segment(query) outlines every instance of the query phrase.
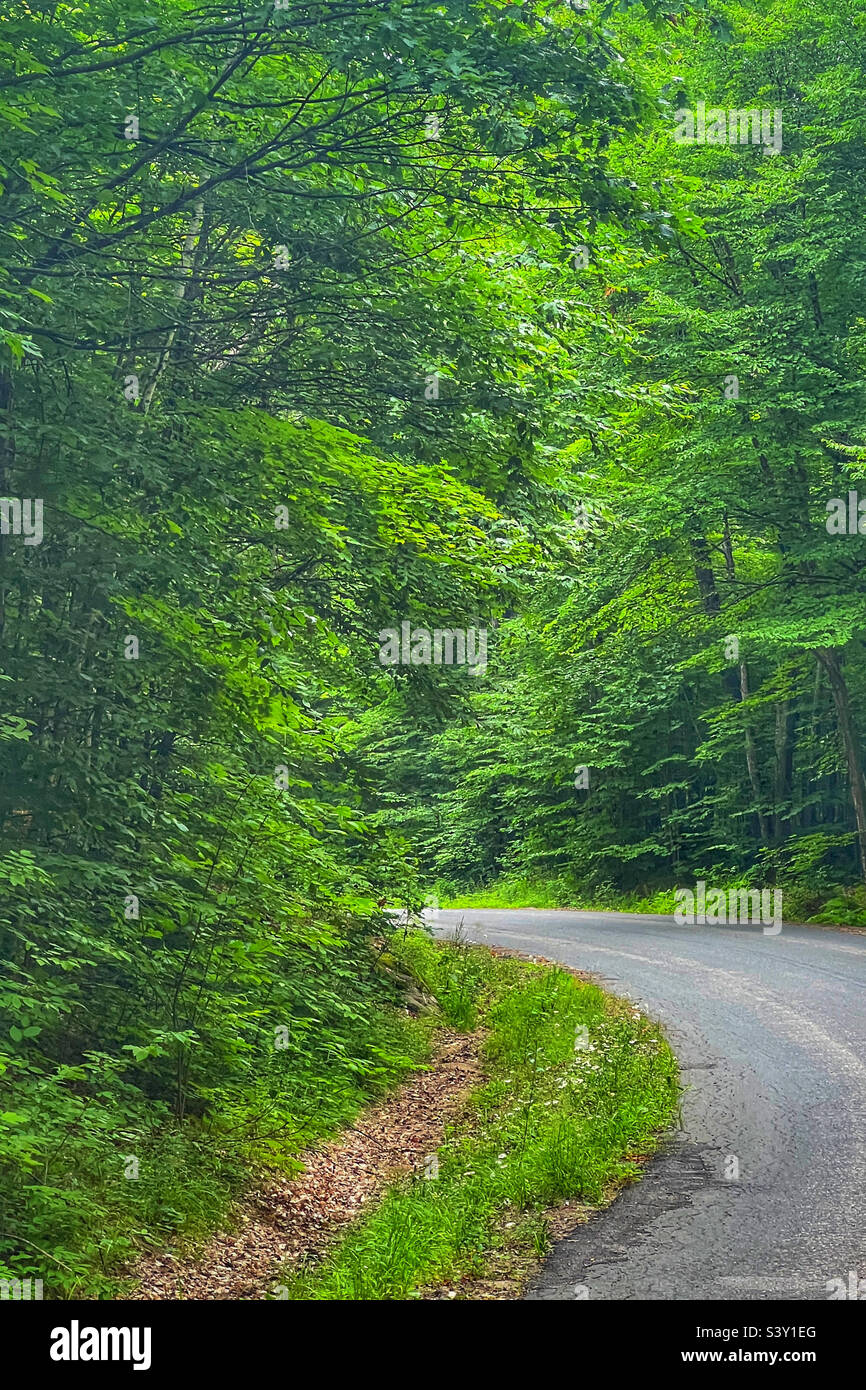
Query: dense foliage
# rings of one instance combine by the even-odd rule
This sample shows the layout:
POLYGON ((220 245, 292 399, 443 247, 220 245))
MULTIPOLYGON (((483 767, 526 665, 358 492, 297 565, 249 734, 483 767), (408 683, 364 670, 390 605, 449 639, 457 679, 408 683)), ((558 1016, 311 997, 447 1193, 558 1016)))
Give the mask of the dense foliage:
POLYGON ((671 6, 477 0, 286 0, 258 5, 180 0, 1 3, 0 498, 43 502, 41 541, 10 521, 0 539, 0 1273, 40 1275, 56 1293, 103 1287, 136 1243, 212 1223, 252 1154, 283 1162, 412 1062, 417 1043, 390 1011, 398 986, 376 963, 385 902, 419 901, 425 880, 472 886, 508 874, 561 878, 592 892, 667 885, 700 872, 851 883, 866 857, 866 807, 858 729, 865 715, 859 537, 827 534, 825 504, 862 480, 863 32, 862 0, 671 6), (697 103, 781 109, 783 149, 674 144, 673 112, 697 103), (487 669, 380 663, 379 633, 407 621, 431 629, 486 629, 487 669))
MULTIPOLYGON (((496 671, 461 725, 450 722, 431 742, 408 730, 394 794, 412 803, 414 786, 425 787, 414 821, 431 870, 452 891, 498 880, 549 883, 552 901, 620 901, 695 879, 785 884, 789 916, 813 912, 833 890, 858 881, 866 864, 866 808, 860 735, 865 720, 862 537, 849 531, 848 498, 864 482, 863 13, 858 6, 724 5, 649 27, 643 12, 629 11, 617 29, 628 72, 651 101, 654 115, 610 142, 609 166, 663 222, 658 244, 647 250, 624 221, 593 243, 605 276, 603 295, 617 330, 604 363, 611 398, 590 426, 548 432, 543 447, 573 466, 572 544, 532 579, 519 611, 500 628, 496 671), (749 144, 684 144, 671 139, 675 110, 711 107, 781 112, 782 149, 777 153, 749 144)), ((581 350, 593 319, 584 312, 573 326, 574 352, 581 350)), ((834 900, 831 916, 863 917, 857 893, 848 904, 834 900)))
POLYGON ((502 1297, 503 1275, 511 1279, 511 1296, 519 1296, 523 1273, 551 1244, 547 1211, 575 1199, 589 1207, 609 1199, 613 1188, 638 1175, 637 1157, 646 1158, 677 1113, 679 1097, 677 1063, 661 1030, 628 1004, 550 964, 531 964, 459 942, 437 943, 410 932, 395 942, 396 953, 435 994, 446 1020, 456 1027, 482 1025, 485 1080, 437 1153, 435 1182, 421 1170, 392 1185, 384 1200, 312 1271, 289 1270, 288 1298, 308 1300, 391 1300, 423 1297, 426 1290, 453 1297, 463 1283, 495 1270, 495 1292, 502 1297))

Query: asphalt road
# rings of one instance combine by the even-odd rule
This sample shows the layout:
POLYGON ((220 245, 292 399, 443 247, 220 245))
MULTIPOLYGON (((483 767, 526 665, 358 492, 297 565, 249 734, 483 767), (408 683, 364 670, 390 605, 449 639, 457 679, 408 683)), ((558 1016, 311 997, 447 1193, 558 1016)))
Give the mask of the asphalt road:
POLYGON ((606 987, 633 1000, 663 1024, 679 1058, 685 1087, 681 1132, 616 1201, 557 1245, 526 1296, 532 1300, 685 1300, 828 1300, 833 1279, 852 1297, 852 1275, 863 1282, 859 1297, 866 1300, 866 935, 788 926, 776 937, 754 927, 676 926, 671 918, 617 913, 524 910, 439 911, 436 933, 449 935, 462 919, 468 938, 538 955, 595 973, 606 987))

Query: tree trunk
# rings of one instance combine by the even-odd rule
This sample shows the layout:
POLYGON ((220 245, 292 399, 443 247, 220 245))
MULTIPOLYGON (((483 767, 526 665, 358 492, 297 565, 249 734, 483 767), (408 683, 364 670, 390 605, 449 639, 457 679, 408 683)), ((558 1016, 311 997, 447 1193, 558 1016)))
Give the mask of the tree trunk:
POLYGON ((792 711, 790 701, 786 699, 776 703, 775 752, 776 756, 773 829, 774 843, 779 845, 785 836, 782 808, 787 808, 790 813, 793 796, 794 750, 798 719, 796 710, 792 711))
POLYGON ((864 781, 860 743, 851 710, 849 692, 842 671, 838 649, 817 649, 817 656, 827 674, 836 709, 838 725, 845 752, 851 795, 855 816, 860 858, 861 875, 866 882, 866 785, 864 781))
MULTIPOLYGON (((181 275, 175 288, 175 297, 178 302, 178 317, 180 314, 182 305, 187 296, 194 273, 196 252, 200 245, 200 240, 204 219, 204 204, 202 199, 197 199, 194 203, 187 232, 184 241, 181 257, 181 275)), ((142 413, 147 414, 151 406, 160 379, 170 359, 172 348, 180 326, 180 317, 170 330, 151 377, 142 395, 142 413)))
MULTIPOLYGON (((753 798, 755 803, 761 841, 765 845, 769 845, 770 839, 768 818, 763 808, 763 791, 760 774, 757 746, 749 719, 744 719, 744 738, 747 769, 753 798)), ((750 695, 747 665, 741 658, 738 663, 741 703, 747 702, 750 695)))
MULTIPOLYGON (((768 818, 764 810, 764 798, 758 758, 757 746, 752 726, 747 714, 744 711, 743 726, 746 763, 753 798, 755 805, 760 837, 763 845, 770 846, 770 831, 768 818)), ((728 520, 726 514, 723 542, 727 578, 732 584, 735 579, 735 571, 732 542, 728 520)), ((746 661, 740 655, 738 659, 739 685, 739 695, 741 703, 747 703, 750 693, 746 661)))

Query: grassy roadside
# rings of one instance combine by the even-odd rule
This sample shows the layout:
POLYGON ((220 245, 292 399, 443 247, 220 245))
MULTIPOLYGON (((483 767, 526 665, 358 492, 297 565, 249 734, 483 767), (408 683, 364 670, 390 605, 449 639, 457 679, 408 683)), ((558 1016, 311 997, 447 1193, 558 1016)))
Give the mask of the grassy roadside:
POLYGON ((539 880, 521 877, 500 880, 484 887, 461 893, 450 892, 440 888, 438 895, 440 906, 447 909, 503 908, 573 909, 623 911, 668 914, 674 911, 674 890, 661 890, 652 895, 620 892, 610 889, 591 891, 579 888, 561 879, 539 880))
POLYGON ((465 1121, 455 1126, 431 1164, 433 1175, 418 1174, 394 1184, 380 1204, 320 1265, 287 1278, 288 1297, 298 1300, 405 1300, 423 1297, 425 1290, 446 1285, 459 1296, 459 1282, 528 1266, 545 1251, 549 1237, 547 1211, 567 1200, 600 1205, 617 1185, 637 1174, 637 1159, 649 1153, 676 1113, 679 1093, 676 1061, 660 1030, 630 1006, 559 968, 498 956, 483 947, 435 942, 419 932, 394 942, 394 955, 437 999, 445 1025, 466 1030, 483 1028, 486 1084, 473 1095, 465 1121))
MULTIPOLYGON (((90 1096, 84 1085, 98 1071, 72 1065, 63 1068, 64 1091, 59 1101, 50 1081, 37 1077, 29 1089, 20 1083, 21 1068, 10 1074, 18 1085, 15 1111, 0 1111, 0 1279, 42 1279, 45 1299, 123 1297, 135 1283, 138 1260, 166 1250, 183 1257, 202 1248, 211 1235, 231 1220, 235 1202, 273 1173, 293 1175, 305 1150, 336 1135, 428 1061, 430 1053, 431 1021, 407 1014, 401 982, 378 970, 369 946, 358 961, 346 960, 342 994, 323 970, 318 989, 306 988, 294 1017, 283 1015, 290 1027, 275 1028, 259 1022, 237 1041, 249 1056, 242 1085, 235 1080, 209 1095, 207 1112, 179 1120, 127 1084, 121 1092, 125 1107, 119 1112, 107 1084, 90 1096), (41 1125, 22 1137, 18 1133, 31 1110, 41 1125)), ((125 1074, 119 1061, 114 1068, 122 1084, 125 1074)))
MULTIPOLYGON (((661 889, 651 892, 622 892, 609 887, 589 890, 559 878, 543 880, 516 877, 503 879, 479 889, 457 893, 438 887, 439 906, 450 909, 511 908, 563 909, 629 912, 672 916, 675 908, 675 888, 661 889)), ((860 884, 819 888, 799 882, 777 884, 783 891, 783 920, 787 923, 845 927, 866 931, 866 886, 860 884)), ((724 878, 724 888, 752 888, 757 885, 724 878)), ((716 884, 722 880, 708 872, 707 877, 716 884)))

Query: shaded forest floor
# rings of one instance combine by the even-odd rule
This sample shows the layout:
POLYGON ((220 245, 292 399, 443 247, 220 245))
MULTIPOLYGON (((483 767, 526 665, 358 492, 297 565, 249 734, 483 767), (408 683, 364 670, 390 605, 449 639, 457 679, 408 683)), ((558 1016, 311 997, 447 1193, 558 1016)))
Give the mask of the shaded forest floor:
MULTIPOLYGON (((439 888, 436 898, 440 907, 454 910, 484 908, 630 912, 651 915, 672 915, 675 909, 675 889, 621 891, 610 888, 596 890, 582 889, 561 878, 537 879, 515 877, 499 879, 483 886, 462 891, 439 888)), ((866 887, 856 884, 819 889, 799 883, 782 886, 783 925, 800 925, 866 933, 866 887)), ((733 880, 724 886, 749 889, 752 885, 733 880)))
POLYGON ((147 1254, 130 1273, 136 1281, 132 1298, 226 1300, 517 1299, 551 1243, 613 1199, 623 1183, 634 1179, 676 1111, 677 1063, 658 1029, 625 1002, 601 991, 585 974, 517 953, 455 943, 437 943, 410 931, 394 939, 392 965, 415 978, 409 995, 424 1005, 434 1029, 430 1062, 394 1092, 362 1112, 348 1129, 299 1156, 304 1169, 295 1177, 267 1174, 234 1207, 230 1223, 203 1246, 147 1254))
POLYGON ((231 1228, 216 1235, 199 1254, 184 1256, 167 1253, 150 1255, 138 1265, 136 1299, 258 1299, 281 1297, 277 1276, 283 1261, 296 1266, 320 1258, 386 1185, 400 1174, 419 1171, 443 1141, 446 1125, 460 1114, 470 1090, 481 1081, 480 1033, 464 1034, 442 1029, 428 1070, 419 1073, 387 1099, 363 1113, 359 1121, 333 1141, 299 1156, 304 1170, 297 1178, 272 1178, 236 1205, 231 1228))

